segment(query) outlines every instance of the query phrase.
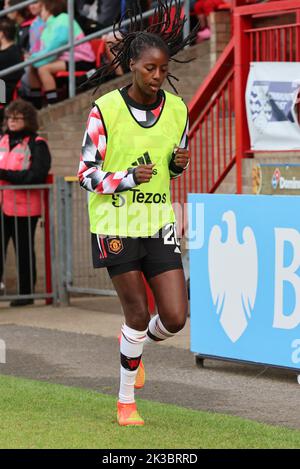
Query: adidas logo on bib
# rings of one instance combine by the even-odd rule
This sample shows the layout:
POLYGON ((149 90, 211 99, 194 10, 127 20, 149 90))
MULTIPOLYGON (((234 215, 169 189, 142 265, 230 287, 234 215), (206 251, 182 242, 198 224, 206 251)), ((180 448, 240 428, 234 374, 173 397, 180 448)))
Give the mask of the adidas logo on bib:
MULTIPOLYGON (((134 167, 141 165, 153 164, 152 163, 150 156, 148 152, 145 152, 142 156, 138 157, 137 160, 130 164, 134 167)), ((153 169, 152 173, 155 175, 157 174, 157 169, 153 169)))

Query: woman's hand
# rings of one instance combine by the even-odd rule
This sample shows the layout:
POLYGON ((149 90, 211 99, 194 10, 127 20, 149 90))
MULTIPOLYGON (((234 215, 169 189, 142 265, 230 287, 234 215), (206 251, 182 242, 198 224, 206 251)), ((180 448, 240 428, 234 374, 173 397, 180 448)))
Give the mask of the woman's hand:
POLYGON ((145 165, 141 165, 137 166, 134 170, 134 177, 137 184, 146 183, 150 181, 152 177, 153 173, 152 171, 155 164, 149 164, 145 165))
POLYGON ((175 154, 174 160, 173 160, 176 166, 181 168, 184 169, 186 168, 189 162, 189 151, 185 149, 176 147, 174 150, 174 156, 175 154))

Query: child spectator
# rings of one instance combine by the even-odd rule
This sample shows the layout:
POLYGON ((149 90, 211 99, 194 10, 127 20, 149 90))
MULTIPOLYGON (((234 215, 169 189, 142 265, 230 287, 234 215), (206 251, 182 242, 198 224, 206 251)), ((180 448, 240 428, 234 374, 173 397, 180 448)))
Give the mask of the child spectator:
MULTIPOLYGON (((69 18, 66 12, 66 3, 62 0, 41 0, 42 8, 41 13, 41 17, 46 24, 41 36, 41 50, 32 54, 32 58, 37 58, 41 55, 69 43, 69 18)), ((48 104, 55 104, 58 100, 55 77, 56 73, 69 70, 69 53, 68 51, 58 56, 54 56, 43 59, 33 65, 30 70, 30 77, 31 91, 38 98, 37 93, 41 91, 41 86, 44 90, 48 104)), ((95 55, 89 42, 75 47, 75 64, 76 70, 88 71, 95 66, 95 55)), ((83 38, 84 34, 76 21, 74 21, 74 33, 75 41, 83 38)))

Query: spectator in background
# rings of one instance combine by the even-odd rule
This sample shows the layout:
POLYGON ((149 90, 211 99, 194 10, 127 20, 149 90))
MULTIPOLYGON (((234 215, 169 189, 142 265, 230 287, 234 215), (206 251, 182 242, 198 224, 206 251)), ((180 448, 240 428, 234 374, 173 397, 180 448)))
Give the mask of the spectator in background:
POLYGON ((204 40, 210 39, 211 33, 209 22, 209 17, 210 13, 217 10, 222 5, 229 5, 222 0, 196 0, 194 7, 194 12, 198 18, 200 26, 200 30, 197 35, 197 42, 201 42, 204 40))
MULTIPOLYGON (((107 23, 104 27, 113 24, 117 20, 118 16, 124 16, 127 10, 132 10, 137 7, 138 3, 141 8, 142 12, 144 12, 151 8, 150 1, 148 0, 140 0, 137 2, 137 0, 116 0, 112 1, 106 0, 98 0, 98 20, 101 19, 107 23), (110 7, 113 5, 114 9, 110 7)), ((111 50, 112 46, 116 43, 116 39, 113 32, 101 36, 106 43, 106 56, 109 62, 113 62, 114 56, 111 50)), ((130 70, 125 70, 120 66, 115 69, 114 74, 119 77, 130 70)), ((121 35, 117 32, 116 33, 117 38, 121 39, 121 35)), ((143 27, 147 27, 147 23, 143 20, 143 27)))
MULTIPOLYGON (((22 57, 20 51, 18 47, 15 43, 16 27, 15 23, 11 19, 4 17, 0 19, 0 70, 3 70, 7 68, 18 64, 22 62, 22 57)), ((13 93, 15 88, 23 73, 23 70, 18 70, 20 71, 10 73, 3 78, 6 86, 6 103, 10 103, 13 97, 13 93)), ((0 111, 0 122, 2 122, 4 105, 0 111)))
MULTIPOLYGON (((31 24, 33 20, 28 9, 29 8, 22 8, 10 13, 7 16, 16 23, 17 27, 17 42, 20 49, 22 53, 29 52, 29 29, 31 24)), ((24 0, 5 0, 5 8, 16 6, 24 0)))
MULTIPOLYGON (((0 138, 0 185, 28 185, 45 183, 51 164, 51 157, 46 141, 37 135, 38 128, 37 113, 31 104, 22 100, 15 100, 6 108, 3 132, 0 138)), ((0 278, 5 281, 3 277, 6 250, 9 241, 12 237, 17 258, 19 294, 26 295, 33 294, 36 281, 36 263, 34 247, 34 238, 38 220, 42 212, 42 192, 38 190, 4 190, 1 194, 0 231, 1 235, 0 240, 0 278)), ((33 303, 33 299, 18 299, 11 302, 10 306, 22 306, 33 303)))
POLYGON ((31 14, 34 18, 33 22, 31 24, 29 31, 29 55, 40 51, 41 47, 41 36, 43 31, 45 27, 45 23, 40 16, 41 14, 42 5, 40 1, 36 1, 28 7, 31 14))
POLYGON ((121 12, 121 5, 122 1, 120 0, 98 0, 97 11, 97 21, 101 28, 102 29, 105 27, 112 25, 115 19, 119 17, 121 12))
MULTIPOLYGON (((57 48, 68 44, 69 40, 69 18, 66 12, 66 3, 62 0, 41 0, 42 8, 41 13, 41 17, 46 24, 41 36, 41 47, 40 51, 32 54, 32 58, 38 58, 41 54, 49 52, 57 48)), ((35 93, 35 98, 34 103, 38 108, 40 105, 38 99, 41 99, 41 86, 45 92, 48 104, 55 104, 58 100, 55 77, 56 73, 62 71, 67 71, 69 68, 69 59, 70 53, 67 51, 58 56, 54 56, 43 59, 33 65, 30 70, 30 77, 31 93, 35 93), (40 96, 36 95, 39 91, 40 96)), ((88 71, 95 66, 95 55, 89 42, 75 47, 75 62, 76 70, 88 71)), ((77 22, 74 20, 74 31, 75 41, 83 38, 84 34, 77 22)))
MULTIPOLYGON (((45 23, 40 16, 42 7, 41 1, 37 1, 27 7, 34 18, 30 26, 29 33, 29 52, 24 54, 24 59, 28 60, 32 54, 40 51, 41 47, 41 35, 45 27, 45 23)), ((25 72, 22 78, 21 85, 19 92, 19 95, 25 99, 30 100, 30 101, 35 99, 34 93, 31 93, 29 75, 30 71, 30 67, 26 67, 25 72)), ((38 101, 40 101, 40 92, 38 92, 38 101)))
POLYGON ((112 25, 115 20, 125 13, 126 9, 130 8, 134 5, 140 4, 143 12, 150 9, 151 0, 75 0, 75 9, 78 21, 85 33, 89 34, 95 31, 100 30, 112 25))
POLYGON ((97 22, 97 0, 75 0, 75 18, 85 34, 90 34, 102 28, 97 22))

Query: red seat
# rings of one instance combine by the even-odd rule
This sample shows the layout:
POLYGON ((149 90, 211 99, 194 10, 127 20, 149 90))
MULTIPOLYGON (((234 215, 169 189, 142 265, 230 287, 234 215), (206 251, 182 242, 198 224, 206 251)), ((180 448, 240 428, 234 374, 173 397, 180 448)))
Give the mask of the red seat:
MULTIPOLYGON (((57 72, 55 75, 56 78, 60 78, 69 77, 69 71, 59 71, 61 72, 57 72)), ((79 77, 83 76, 88 72, 84 71, 75 71, 74 75, 76 76, 74 77, 79 77)))
POLYGON ((97 68, 101 66, 101 58, 104 53, 105 55, 106 49, 106 45, 104 40, 100 38, 90 40, 92 48, 96 57, 96 66, 97 68))
MULTIPOLYGON (((61 72, 57 72, 55 75, 56 78, 60 78, 69 77, 69 71, 59 71, 61 72)), ((79 77, 83 76, 88 72, 84 71, 75 71, 74 73, 75 77, 79 77)))

